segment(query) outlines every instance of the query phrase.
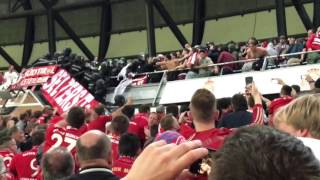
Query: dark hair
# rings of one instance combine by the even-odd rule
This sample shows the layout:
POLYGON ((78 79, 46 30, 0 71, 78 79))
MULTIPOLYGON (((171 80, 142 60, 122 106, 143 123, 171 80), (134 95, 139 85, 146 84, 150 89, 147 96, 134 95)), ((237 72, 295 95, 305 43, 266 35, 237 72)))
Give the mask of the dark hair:
POLYGON ((100 104, 94 108, 94 111, 97 115, 101 116, 99 115, 104 115, 105 113, 105 106, 102 104, 100 104))
POLYGON ((291 180, 304 180, 317 179, 320 175, 320 166, 319 162, 315 157, 311 150, 307 147, 297 138, 285 133, 280 132, 272 128, 264 126, 248 127, 238 129, 233 135, 225 140, 224 146, 215 153, 213 157, 214 165, 209 179, 214 180, 239 179, 252 180, 284 180, 282 179, 291 180))
POLYGON ((45 153, 41 163, 42 167, 43 176, 44 180, 53 180, 65 178, 71 176, 73 173, 74 167, 74 163, 72 155, 64 148, 58 147, 45 153))
POLYGON ((120 106, 120 107, 124 105, 126 101, 125 97, 122 95, 116 95, 114 98, 115 103, 113 104, 116 106, 120 106))
POLYGON ((118 147, 119 151, 119 155, 132 157, 136 157, 138 155, 141 145, 140 140, 135 134, 131 134, 129 133, 127 134, 123 134, 120 139, 119 141, 119 145, 118 147))
POLYGON ((81 139, 78 139, 76 146, 77 153, 80 160, 85 161, 97 159, 106 159, 109 155, 111 151, 111 143, 108 137, 103 135, 104 136, 100 136, 96 143, 93 145, 92 145, 89 147, 84 146, 81 142, 81 139))
POLYGON ((193 116, 196 117, 195 119, 206 122, 208 122, 212 120, 213 114, 215 110, 216 105, 216 101, 215 97, 209 90, 205 89, 198 89, 194 94, 192 97, 191 101, 192 113, 193 116))
POLYGON ((172 114, 167 114, 160 122, 161 127, 164 131, 171 130, 173 129, 173 125, 175 120, 172 114))
POLYGON ((166 114, 171 114, 175 117, 178 118, 179 116, 179 107, 176 105, 169 105, 167 106, 166 107, 166 114))
POLYGON ((291 88, 295 90, 298 95, 301 91, 301 89, 299 85, 292 85, 291 88))
POLYGON ((241 94, 236 94, 232 97, 231 101, 234 111, 246 111, 248 108, 248 106, 246 98, 241 94))
POLYGON ((42 115, 42 111, 35 111, 33 114, 33 118, 36 118, 37 119, 41 117, 42 115))
POLYGON ((222 98, 217 100, 217 109, 220 110, 226 109, 230 107, 231 105, 231 98, 227 97, 228 98, 222 98))
POLYGON ((280 94, 283 95, 291 96, 292 88, 291 87, 287 85, 283 85, 281 89, 281 90, 280 94))
POLYGON ((249 40, 253 41, 254 46, 255 45, 258 45, 258 40, 254 37, 252 37, 248 40, 251 41, 249 40))
POLYGON ((182 113, 188 111, 190 111, 189 106, 189 104, 183 104, 185 105, 181 105, 180 108, 180 112, 182 113))
POLYGON ((127 105, 125 106, 121 109, 122 113, 128 117, 130 121, 131 119, 132 118, 133 118, 135 113, 135 109, 133 105, 127 105))
POLYGON ((26 113, 22 113, 21 115, 20 113, 19 119, 22 120, 24 120, 27 116, 28 118, 28 114, 26 113))
POLYGON ((69 125, 75 128, 79 128, 84 124, 85 120, 85 114, 82 108, 80 107, 72 107, 69 111, 67 117, 67 121, 69 125))
POLYGON ((126 133, 129 127, 129 120, 127 116, 119 115, 121 116, 116 116, 116 117, 112 119, 111 123, 111 127, 114 132, 120 134, 120 135, 126 133))
POLYGON ((32 145, 36 145, 37 146, 41 145, 44 141, 45 139, 45 131, 43 130, 38 130, 34 132, 33 132, 31 137, 32 145))
POLYGON ((138 110, 140 114, 141 113, 149 113, 150 111, 150 106, 145 104, 146 105, 140 105, 138 110))
POLYGON ((32 113, 32 110, 31 109, 27 109, 29 110, 25 110, 27 111, 25 112, 28 117, 31 117, 32 113))

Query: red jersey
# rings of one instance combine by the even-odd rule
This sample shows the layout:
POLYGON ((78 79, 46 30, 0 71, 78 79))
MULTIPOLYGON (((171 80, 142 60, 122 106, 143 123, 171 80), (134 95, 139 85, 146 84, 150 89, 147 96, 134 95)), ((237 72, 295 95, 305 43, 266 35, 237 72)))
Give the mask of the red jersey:
POLYGON ((39 177, 40 167, 37 162, 36 159, 38 148, 38 146, 36 146, 31 149, 31 150, 24 152, 21 154, 19 154, 15 155, 12 161, 9 169, 11 173, 15 176, 17 180, 22 180, 26 179, 31 180, 39 180, 38 175, 39 177))
POLYGON ((112 116, 102 116, 104 115, 100 116, 92 121, 88 123, 88 130, 98 130, 104 133, 105 133, 106 130, 105 125, 106 123, 111 121, 112 120, 112 116))
POLYGON ((193 140, 200 140, 205 148, 216 150, 220 148, 223 144, 224 143, 224 139, 232 133, 232 131, 231 129, 223 128, 213 128, 209 130, 199 132, 195 132, 191 134, 192 130, 192 128, 188 126, 183 126, 179 128, 186 128, 188 130, 182 129, 181 129, 180 133, 188 140, 190 141, 193 140))
POLYGON ((135 159, 131 157, 121 156, 113 163, 112 170, 114 175, 115 174, 117 177, 122 178, 126 176, 130 170, 135 160, 135 159))
POLYGON ((146 113, 138 113, 134 118, 132 122, 131 121, 129 127, 128 132, 131 133, 136 134, 139 138, 140 139, 142 144, 144 144, 145 140, 146 140, 146 136, 143 129, 148 128, 148 114, 146 113))
POLYGON ((119 135, 111 134, 109 137, 111 141, 112 149, 112 159, 114 163, 119 157, 118 148, 120 137, 119 135))
POLYGON ((308 37, 306 44, 306 48, 308 49, 312 49, 312 44, 314 40, 316 35, 313 33, 308 37))
POLYGON ((318 32, 315 36, 312 42, 311 48, 312 46, 312 50, 320 50, 320 32, 318 32))
POLYGON ((252 115, 252 123, 250 124, 255 125, 264 125, 264 110, 262 104, 256 104, 255 106, 254 104, 252 115))
POLYGON ((48 127, 48 128, 46 132, 46 136, 44 148, 44 152, 46 152, 51 149, 58 147, 64 147, 73 155, 75 155, 75 150, 76 152, 75 145, 76 147, 76 142, 82 134, 86 132, 87 129, 85 128, 81 128, 79 129, 68 126, 64 128, 53 126, 48 127))
POLYGON ((289 96, 284 96, 286 97, 282 97, 272 100, 270 105, 269 108, 269 123, 272 127, 273 125, 273 117, 274 115, 279 109, 280 108, 286 105, 292 101, 293 99, 293 98, 289 96))
POLYGON ((16 153, 14 153, 11 151, 7 149, 3 149, 5 150, 0 150, 0 158, 2 158, 5 166, 8 171, 10 166, 10 165, 13 158, 15 154, 16 153))

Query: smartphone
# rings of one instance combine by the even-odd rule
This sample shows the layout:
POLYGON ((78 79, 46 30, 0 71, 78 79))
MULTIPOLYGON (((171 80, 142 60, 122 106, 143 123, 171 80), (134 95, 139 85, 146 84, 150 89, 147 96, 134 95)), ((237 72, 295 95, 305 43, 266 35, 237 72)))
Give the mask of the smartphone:
POLYGON ((192 174, 197 175, 201 175, 206 176, 210 174, 211 168, 213 164, 213 162, 212 158, 216 150, 208 149, 209 153, 207 156, 194 162, 190 167, 189 170, 192 174))
POLYGON ((253 82, 253 77, 251 76, 247 77, 246 76, 245 81, 246 85, 252 84, 253 82))

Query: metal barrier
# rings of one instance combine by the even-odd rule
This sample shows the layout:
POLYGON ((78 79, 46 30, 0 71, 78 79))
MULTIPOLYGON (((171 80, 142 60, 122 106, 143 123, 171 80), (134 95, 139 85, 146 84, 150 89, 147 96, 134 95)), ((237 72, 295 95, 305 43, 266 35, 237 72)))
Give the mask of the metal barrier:
MULTIPOLYGON (((268 63, 269 59, 283 57, 288 57, 293 56, 306 54, 311 53, 315 53, 320 52, 320 50, 316 50, 312 51, 305 51, 294 53, 286 54, 276 55, 270 56, 266 56, 264 59, 263 65, 261 69, 263 71, 268 69, 268 63)), ((279 65, 279 67, 286 67, 291 66, 291 65, 285 64, 283 65, 279 65)), ((301 63, 297 63, 296 64, 292 64, 292 67, 294 65, 298 65, 301 63)))

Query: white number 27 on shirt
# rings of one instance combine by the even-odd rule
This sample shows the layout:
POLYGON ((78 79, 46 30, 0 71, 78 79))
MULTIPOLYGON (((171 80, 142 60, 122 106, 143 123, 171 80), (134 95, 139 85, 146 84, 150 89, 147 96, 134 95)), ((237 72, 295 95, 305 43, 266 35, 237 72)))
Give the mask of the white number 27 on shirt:
POLYGON ((52 141, 53 140, 56 140, 55 144, 49 149, 51 150, 53 149, 61 146, 63 142, 67 143, 68 144, 66 148, 70 152, 75 148, 76 144, 76 140, 68 137, 66 137, 63 139, 62 135, 55 133, 51 136, 52 141))

